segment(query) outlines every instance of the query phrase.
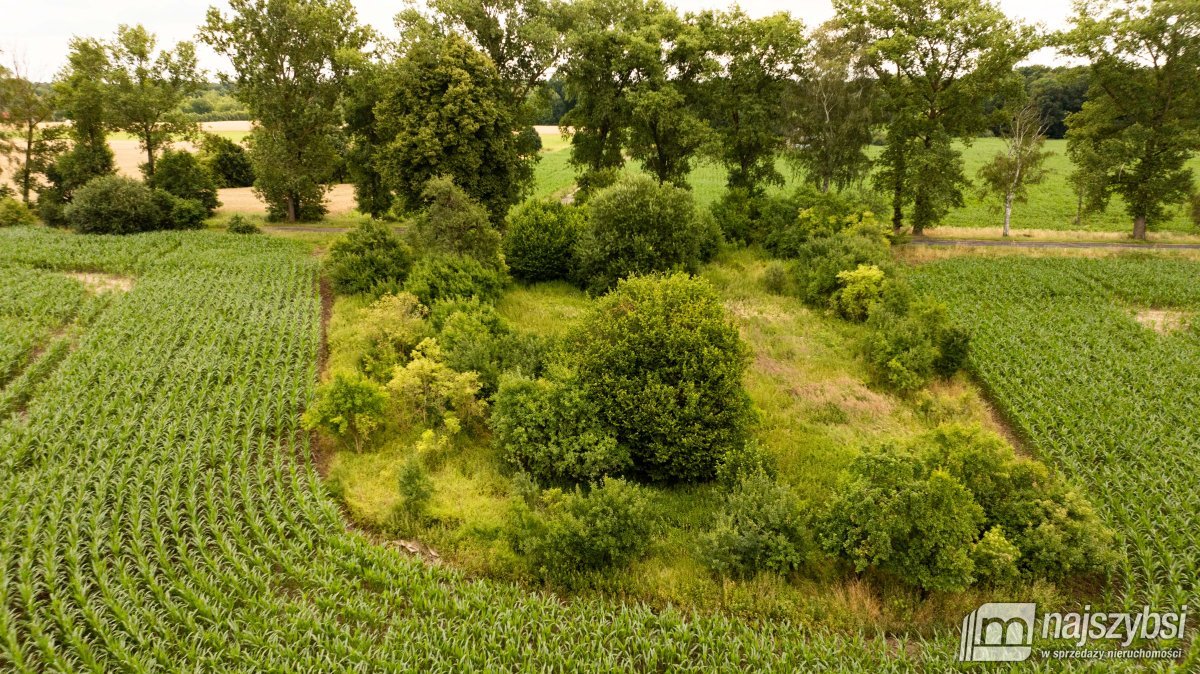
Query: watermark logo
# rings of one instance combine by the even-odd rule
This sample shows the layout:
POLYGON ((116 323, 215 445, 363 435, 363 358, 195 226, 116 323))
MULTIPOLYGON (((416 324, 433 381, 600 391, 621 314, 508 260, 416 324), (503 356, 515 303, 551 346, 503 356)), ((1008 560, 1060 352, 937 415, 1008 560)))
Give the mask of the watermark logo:
POLYGON ((963 621, 958 660, 965 662, 1017 662, 1027 660, 1032 652, 1036 607, 1036 603, 986 603, 966 616, 963 621))

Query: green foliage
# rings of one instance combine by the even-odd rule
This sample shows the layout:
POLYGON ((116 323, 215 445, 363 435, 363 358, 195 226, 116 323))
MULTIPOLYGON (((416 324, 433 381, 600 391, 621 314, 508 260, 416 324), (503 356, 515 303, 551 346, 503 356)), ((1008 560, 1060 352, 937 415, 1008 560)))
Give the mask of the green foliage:
POLYGON ((843 318, 854 321, 865 321, 875 307, 882 301, 886 282, 885 273, 880 267, 873 265, 859 265, 856 269, 839 272, 837 276, 840 286, 830 298, 831 305, 837 314, 843 318))
POLYGON ((888 302, 872 311, 867 325, 872 329, 861 347, 873 377, 880 382, 902 392, 910 392, 922 387, 935 376, 946 377, 953 375, 965 364, 970 342, 970 334, 952 322, 943 303, 924 298, 902 303, 897 307, 888 302))
POLYGON ((826 551, 844 558, 859 572, 875 568, 923 590, 956 591, 967 588, 974 579, 971 549, 985 520, 985 513, 962 484, 943 470, 926 470, 918 460, 893 448, 865 452, 855 460, 848 480, 816 523, 819 540, 826 551))
POLYGON ((326 261, 326 270, 335 291, 341 294, 383 293, 397 290, 405 281, 413 264, 411 251, 387 224, 372 220, 366 220, 333 243, 326 261))
POLYGON ((366 45, 369 33, 356 25, 356 14, 350 0, 230 0, 228 16, 215 7, 209 9, 200 39, 233 62, 235 94, 258 122, 250 138, 250 157, 254 168, 256 189, 266 202, 272 217, 296 221, 322 217, 324 185, 340 161, 341 121, 338 104, 346 69, 343 60, 366 45))
POLYGON ((542 493, 542 511, 531 511, 520 503, 516 507, 510 533, 514 549, 524 556, 535 574, 561 583, 571 583, 582 573, 601 571, 624 566, 642 555, 648 546, 653 528, 653 513, 643 489, 617 478, 610 477, 594 485, 585 493, 577 487, 573 493, 552 489, 542 493))
POLYGON ((701 539, 701 551, 706 565, 716 573, 746 578, 765 571, 786 574, 800 569, 815 547, 810 533, 808 520, 800 503, 789 489, 763 472, 754 472, 742 478, 728 496, 714 527, 701 539))
POLYGON ((314 401, 302 416, 304 429, 325 431, 340 440, 352 442, 355 450, 361 452, 375 429, 383 423, 388 398, 387 391, 380 385, 355 373, 335 373, 332 379, 318 387, 314 401))
POLYGON ((16 199, 11 197, 4 197, 0 199, 0 227, 26 226, 35 224, 37 220, 36 216, 27 206, 16 199))
POLYGON ((428 311, 414 295, 402 293, 382 295, 363 311, 356 322, 356 333, 365 343, 359 360, 356 364, 358 369, 376 381, 390 381, 396 367, 406 363, 414 348, 432 334, 425 318, 428 311))
POLYGON ((206 217, 211 216, 220 204, 217 194, 217 186, 211 174, 191 152, 167 149, 157 160, 154 173, 149 173, 147 167, 142 167, 147 175, 146 184, 152 188, 161 189, 179 198, 197 202, 202 206, 206 217))
POLYGON ((822 308, 828 306, 830 300, 842 285, 838 275, 864 265, 888 269, 892 262, 887 242, 846 231, 834 236, 813 239, 799 246, 796 250, 795 260, 790 267, 795 289, 801 299, 810 306, 822 308))
POLYGON ((490 268, 503 269, 503 262, 500 252, 501 235, 491 223, 486 209, 469 196, 448 177, 440 176, 431 179, 421 192, 425 209, 415 220, 413 238, 418 247, 427 252, 469 257, 490 268))
POLYGON ((508 209, 520 200, 529 187, 536 153, 523 155, 517 132, 523 127, 517 106, 511 104, 510 94, 495 65, 456 33, 443 36, 428 36, 409 45, 403 59, 385 75, 384 94, 374 111, 385 143, 377 154, 378 169, 386 184, 400 197, 402 209, 413 213, 426 204, 424 191, 429 180, 445 175, 486 208, 493 223, 501 224, 508 209))
POLYGON ((584 225, 584 212, 577 207, 550 200, 529 200, 508 215, 508 223, 503 242, 504 259, 514 277, 527 281, 542 281, 568 278, 575 267, 574 248, 580 232, 584 225))
POLYGON ((1002 527, 998 525, 987 530, 981 538, 974 545, 971 553, 976 576, 981 584, 996 586, 1010 585, 1017 581, 1019 574, 1017 562, 1022 552, 1005 538, 1002 527))
POLYGON ((220 135, 206 133, 202 135, 200 143, 200 161, 208 170, 219 188, 240 188, 253 186, 255 178, 253 166, 244 146, 220 135))
POLYGON ((578 240, 576 250, 579 266, 577 275, 581 285, 596 293, 605 291, 627 276, 679 269, 694 270, 701 260, 701 251, 710 235, 697 215, 690 193, 680 188, 659 184, 647 176, 631 176, 596 194, 589 200, 587 223, 578 240))
POLYGON ((260 234, 261 230, 258 226, 251 222, 240 214, 235 214, 229 221, 226 227, 227 232, 235 234, 260 234))
POLYGON ((1200 147, 1200 81, 1195 75, 1200 65, 1200 11, 1191 3, 1167 2, 1146 4, 1080 5, 1071 29, 1061 38, 1067 54, 1091 61, 1091 83, 1086 104, 1068 119, 1070 153, 1083 170, 1080 174, 1093 198, 1092 207, 1103 208, 1110 194, 1120 194, 1134 223, 1133 237, 1145 239, 1147 229, 1165 219, 1165 204, 1177 203, 1193 193, 1194 177, 1185 164, 1200 147))
POLYGON ((72 202, 65 210, 65 218, 68 225, 77 232, 88 234, 126 234, 165 229, 192 229, 200 227, 204 218, 203 208, 198 203, 179 199, 161 190, 153 190, 141 182, 117 176, 104 176, 93 180, 77 191, 72 202))
POLYGON ((413 267, 404 289, 418 297, 422 303, 430 306, 439 301, 450 299, 468 299, 474 297, 487 302, 494 302, 499 296, 508 280, 498 269, 486 267, 474 258, 454 255, 433 254, 422 257, 413 267))
POLYGON ((416 521, 424 517, 435 492, 435 486, 426 468, 418 456, 413 456, 401 466, 398 478, 398 490, 401 498, 398 508, 400 514, 409 521, 416 521))
POLYGON ((496 396, 490 422, 497 445, 506 461, 540 481, 554 483, 578 483, 596 480, 608 475, 620 475, 631 463, 628 448, 619 444, 613 434, 599 423, 591 406, 575 382, 568 377, 535 380, 520 376, 510 376, 502 379, 496 396))
POLYGON ((765 450, 756 441, 749 441, 741 445, 736 445, 728 449, 717 465, 716 474, 717 481, 727 488, 733 489, 744 480, 759 474, 772 478, 777 477, 777 468, 774 456, 765 450))
POLYGON ((790 197, 760 198, 757 210, 758 228, 762 234, 762 243, 767 250, 780 257, 797 257, 805 244, 814 239, 831 236, 845 230, 851 230, 880 240, 885 234, 869 207, 856 201, 852 195, 837 193, 821 193, 809 188, 801 188, 790 197))
POLYGON ((394 369, 392 378, 386 386, 408 420, 431 428, 440 425, 451 436, 455 435, 463 424, 473 424, 482 420, 487 404, 475 397, 481 388, 476 373, 455 371, 447 365, 436 339, 427 338, 413 348, 409 362, 394 369))
POLYGON ((499 316, 491 305, 474 299, 443 301, 435 305, 435 318, 440 324, 438 337, 446 356, 446 362, 453 368, 462 372, 473 372, 478 375, 483 396, 489 396, 496 392, 503 373, 513 371, 529 376, 538 376, 544 369, 547 347, 544 339, 536 335, 518 332, 499 316))
POLYGON ((698 481, 711 479, 725 453, 744 442, 751 417, 750 403, 740 381, 748 362, 748 351, 712 287, 706 282, 679 275, 637 277, 620 282, 615 290, 599 300, 592 312, 572 332, 568 349, 581 389, 599 419, 631 453, 635 471, 653 481, 698 481))

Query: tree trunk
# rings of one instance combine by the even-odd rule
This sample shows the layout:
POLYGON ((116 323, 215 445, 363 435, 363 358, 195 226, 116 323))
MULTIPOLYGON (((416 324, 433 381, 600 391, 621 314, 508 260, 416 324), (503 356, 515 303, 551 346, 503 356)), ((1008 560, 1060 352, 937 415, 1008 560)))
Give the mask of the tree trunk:
POLYGON ((894 234, 900 234, 903 227, 903 191, 902 186, 898 180, 893 189, 893 211, 892 222, 894 234))
POLYGON ((826 175, 822 180, 822 184, 820 190, 823 193, 828 193, 830 188, 830 178, 826 175))
POLYGON ((34 133, 36 125, 31 124, 27 126, 23 169, 22 174, 22 196, 24 204, 28 206, 30 203, 29 194, 31 190, 31 172, 30 168, 32 153, 32 147, 34 140, 34 133))
POLYGON ((1133 239, 1146 240, 1147 236, 1147 223, 1145 215, 1141 215, 1136 217, 1135 216, 1133 230, 1133 239))
POLYGON ((1081 225, 1083 209, 1083 196, 1079 195, 1077 198, 1077 209, 1074 221, 1074 226, 1079 226, 1081 225))
POLYGON ((1014 195, 1011 193, 1006 194, 1005 203, 1005 209, 1003 231, 1003 237, 1007 238, 1010 233, 1010 224, 1014 195))
POLYGON ((148 135, 145 139, 146 144, 147 158, 148 158, 146 172, 146 177, 149 178, 154 175, 155 167, 155 156, 154 147, 148 135))
POLYGON ((293 193, 289 193, 286 198, 287 214, 287 221, 293 223, 297 222, 297 213, 298 209, 295 196, 293 193))

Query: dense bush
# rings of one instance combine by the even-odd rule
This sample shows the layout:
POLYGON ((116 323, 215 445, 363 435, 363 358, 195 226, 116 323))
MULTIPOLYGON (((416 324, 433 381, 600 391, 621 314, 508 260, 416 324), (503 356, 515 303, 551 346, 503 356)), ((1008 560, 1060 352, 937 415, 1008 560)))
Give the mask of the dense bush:
POLYGON ((977 428, 947 426, 921 437, 905 448, 887 447, 863 453, 854 463, 847 482, 816 524, 821 544, 828 551, 850 562, 858 572, 876 568, 924 590, 958 591, 976 582, 1002 583, 1012 579, 1016 571, 1024 578, 1057 581, 1074 574, 1105 571, 1113 562, 1112 537, 1088 505, 1035 461, 1018 458, 1002 440, 977 428))
POLYGON ((425 517, 428 507, 435 493, 435 487, 427 469, 422 462, 419 456, 413 455, 400 467, 397 483, 400 501, 397 505, 397 518, 401 524, 410 526, 425 517))
POLYGON ((857 269, 861 265, 876 266, 886 270, 891 269, 891 259, 888 245, 885 241, 849 232, 843 232, 836 235, 813 239, 798 247, 791 268, 795 292, 808 305, 821 308, 827 307, 831 298, 841 285, 838 275, 843 272, 857 269))
POLYGON ((762 571, 786 574, 801 568, 815 547, 808 530, 808 522, 800 503, 791 491, 763 472, 754 472, 741 479, 729 495, 714 527, 702 540, 701 547, 705 563, 715 572, 740 577, 750 577, 762 571))
POLYGON ((566 377, 535 380, 520 376, 509 376, 502 379, 495 399, 490 423, 493 430, 496 444, 506 462, 545 482, 587 482, 608 475, 618 475, 630 466, 629 450, 618 443, 614 435, 598 422, 590 405, 574 382, 566 377))
POLYGON ((326 264, 326 270, 335 291, 341 294, 383 293, 397 291, 407 278, 412 265, 412 252, 388 225, 368 219, 333 243, 326 264))
POLYGON ((733 489, 745 479, 758 474, 773 478, 777 476, 777 467, 773 455, 767 452, 755 441, 749 441, 741 445, 736 445, 729 448, 719 462, 716 471, 716 480, 729 489, 733 489))
POLYGON ((483 419, 486 403, 476 398, 480 388, 477 374, 470 372, 458 372, 448 366, 436 339, 427 338, 415 347, 407 364, 395 368, 387 388, 408 421, 430 428, 439 426, 451 436, 455 435, 464 424, 478 423, 483 419))
MULTIPOLYGON (((220 204, 217 193, 217 185, 211 174, 191 152, 167 149, 158 159, 155 165, 155 172, 146 178, 146 184, 152 188, 163 190, 179 198, 196 202, 202 206, 205 218, 213 215, 220 204)), ((143 165, 143 173, 148 169, 143 165)))
POLYGON ((35 214, 23 203, 9 196, 0 198, 0 227, 25 226, 35 224, 37 221, 35 214))
POLYGON ((487 209, 472 198, 449 177, 439 177, 429 180, 422 193, 426 207, 415 220, 413 234, 416 246, 426 252, 447 254, 472 258, 488 268, 502 269, 504 264, 500 251, 501 235, 491 223, 487 209))
POLYGON ((352 442, 356 451, 361 451, 368 441, 371 434, 383 421, 385 409, 388 400, 386 391, 382 386, 357 374, 336 373, 332 379, 318 387, 315 400, 302 417, 302 424, 306 430, 322 429, 340 440, 352 442))
POLYGON ((513 276, 526 281, 538 281, 568 278, 575 266, 574 249, 580 231, 584 224, 584 211, 578 207, 551 200, 530 200, 509 214, 508 223, 503 242, 505 260, 513 276))
POLYGON ((364 342, 356 349, 361 354, 355 367, 377 381, 389 381, 393 375, 395 368, 406 364, 414 348, 431 335, 431 329, 425 319, 428 311, 413 294, 401 292, 397 294, 386 294, 380 297, 362 312, 357 322, 355 333, 364 342))
POLYGON ((255 177, 252 164, 247 152, 242 146, 227 138, 214 134, 204 134, 200 143, 201 161, 216 181, 218 188, 240 188, 253 186, 255 177))
POLYGON ((614 286, 619 279, 635 274, 681 269, 694 270, 702 260, 702 251, 714 249, 716 244, 705 239, 712 234, 707 222, 697 216, 691 193, 686 190, 669 185, 661 185, 647 175, 625 177, 614 185, 599 192, 589 201, 587 222, 580 234, 576 247, 578 263, 577 278, 581 285, 594 292, 602 292, 614 286))
POLYGON ((519 332, 497 314, 493 306, 473 298, 472 300, 457 300, 435 304, 436 319, 439 325, 439 340, 446 355, 446 362, 456 370, 477 373, 482 387, 480 393, 486 397, 496 393, 502 373, 513 372, 536 377, 542 373, 547 358, 548 340, 537 335, 519 332))
POLYGON ((776 256, 788 258, 797 256, 804 245, 810 241, 832 236, 848 229, 871 233, 882 238, 886 232, 869 208, 857 203, 850 197, 833 192, 821 193, 809 188, 801 188, 789 199, 783 200, 788 206, 773 217, 765 218, 763 243, 765 248, 776 256), (789 213, 792 217, 783 217, 789 213))
POLYGON ((514 550, 524 555, 535 575, 568 583, 581 573, 600 571, 625 565, 640 556, 647 549, 653 530, 653 517, 647 497, 642 489, 617 478, 605 478, 603 482, 592 486, 585 494, 578 487, 571 493, 552 488, 542 494, 540 510, 531 509, 521 501, 515 506, 510 529, 510 539, 514 550))
POLYGON ((260 228, 240 214, 231 217, 226 227, 227 233, 240 234, 261 234, 260 228))
POLYGON ((748 363, 748 351, 712 287, 705 281, 679 275, 636 277, 621 282, 614 291, 599 300, 590 315, 584 318, 571 335, 569 349, 581 388, 600 421, 614 432, 619 442, 630 449, 635 471, 653 480, 710 480, 726 451, 743 443, 751 416, 748 397, 742 387, 742 375, 748 363))
POLYGON ((733 187, 727 190, 720 199, 712 204, 710 211, 723 235, 728 240, 744 244, 762 243, 769 232, 782 230, 795 220, 799 212, 799 207, 792 198, 781 195, 752 194, 744 188, 733 187))
POLYGON ((885 273, 881 268, 875 265, 859 265, 856 269, 839 272, 837 278, 840 286, 833 294, 830 299, 831 306, 838 315, 848 320, 863 321, 867 319, 873 309, 882 301, 887 281, 885 273))
POLYGON ((180 199, 161 190, 154 190, 139 181, 117 176, 104 176, 93 180, 76 191, 72 202, 65 210, 66 223, 73 229, 81 233, 106 234, 123 234, 166 229, 189 229, 201 227, 204 215, 202 206, 189 200, 180 199))
POLYGON ((431 254, 423 257, 414 265, 404 288, 428 306, 442 300, 474 297, 490 302, 498 299, 506 283, 505 275, 499 270, 485 266, 474 258, 459 255, 431 254))
POLYGON ((964 365, 969 350, 970 334, 952 323, 944 304, 930 299, 920 299, 909 302, 876 304, 867 323, 871 330, 862 344, 863 353, 874 379, 902 392, 913 391, 923 386, 935 376, 947 377, 952 375, 964 365))

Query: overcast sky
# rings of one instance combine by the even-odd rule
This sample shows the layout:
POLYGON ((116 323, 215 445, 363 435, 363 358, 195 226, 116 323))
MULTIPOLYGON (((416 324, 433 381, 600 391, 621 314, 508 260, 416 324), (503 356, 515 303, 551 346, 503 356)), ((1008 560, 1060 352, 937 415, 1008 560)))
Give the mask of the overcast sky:
MULTIPOLYGON (((160 37, 160 44, 172 44, 180 40, 193 39, 209 5, 227 6, 223 1, 203 0, 55 0, 50 6, 31 0, 4 0, 5 7, 0 18, 0 57, 6 65, 11 65, 14 57, 26 64, 24 70, 36 80, 49 80, 61 66, 69 40, 73 35, 110 38, 120 23, 141 23, 160 37)), ((998 0, 1002 9, 1011 16, 1030 22, 1041 22, 1052 28, 1062 27, 1070 13, 1071 0, 998 0)), ((742 0, 741 6, 752 15, 760 16, 785 8, 812 27, 833 15, 831 0, 742 0)), ((389 35, 396 35, 391 19, 404 4, 399 0, 354 0, 361 21, 372 25, 389 35)), ((684 11, 732 6, 732 2, 720 0, 674 0, 674 4, 684 11)), ((200 46, 202 65, 210 71, 227 68, 224 60, 200 46)), ((1053 53, 1042 53, 1032 58, 1034 62, 1053 63, 1053 53)))

